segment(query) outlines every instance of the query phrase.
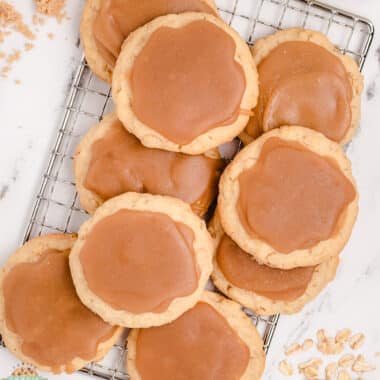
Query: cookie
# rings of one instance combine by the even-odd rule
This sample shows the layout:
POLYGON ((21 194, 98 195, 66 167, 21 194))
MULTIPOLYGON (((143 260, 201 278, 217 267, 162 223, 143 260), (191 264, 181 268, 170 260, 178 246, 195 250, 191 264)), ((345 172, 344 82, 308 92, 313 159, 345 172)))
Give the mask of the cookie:
POLYGON ((64 234, 53 234, 35 238, 26 243, 9 257, 8 261, 0 273, 0 331, 7 348, 22 361, 32 364, 41 370, 55 373, 66 372, 72 372, 81 368, 89 362, 101 360, 120 336, 122 329, 105 323, 101 318, 94 314, 81 303, 77 295, 70 275, 68 254, 76 240, 76 235, 64 234))
POLYGON ((127 193, 107 201, 97 209, 92 218, 83 224, 79 231, 78 239, 73 248, 70 257, 71 272, 77 292, 83 303, 109 323, 130 327, 147 327, 165 324, 177 318, 198 301, 212 271, 212 260, 214 245, 203 220, 192 212, 189 205, 177 199, 163 196, 133 193, 127 193))
POLYGON ((190 310, 185 313, 178 319, 168 325, 146 329, 133 329, 130 333, 128 340, 127 369, 132 380, 159 380, 179 378, 228 380, 233 379, 257 380, 261 378, 265 363, 265 356, 263 350, 263 342, 253 323, 244 313, 238 304, 212 292, 205 292, 199 302, 190 310))
POLYGON ((347 55, 343 55, 322 33, 310 30, 296 28, 281 31, 257 41, 251 50, 259 73, 259 98, 254 114, 241 137, 243 141, 247 143, 258 137, 261 133, 285 125, 298 125, 310 128, 320 132, 333 141, 344 144, 350 141, 359 124, 361 95, 363 88, 363 78, 355 61, 347 55))
POLYGON ((292 126, 272 130, 248 145, 238 154, 222 175, 219 187, 220 192, 218 200, 219 214, 224 231, 245 251, 253 256, 258 263, 281 269, 287 269, 316 265, 339 253, 349 239, 358 211, 358 195, 351 171, 351 165, 340 145, 328 139, 321 134, 310 129, 292 126))
POLYGON ((206 12, 217 15, 217 11, 213 0, 157 0, 153 1, 143 0, 86 0, 81 23, 81 38, 87 62, 94 73, 100 78, 111 83, 113 69, 123 41, 131 32, 157 17, 172 13, 193 12, 206 12))
POLYGON ((194 212, 201 216, 205 214, 216 195, 218 181, 223 163, 217 151, 209 152, 205 155, 193 156, 144 147, 136 137, 128 132, 117 119, 114 113, 108 115, 97 125, 89 130, 79 144, 74 159, 74 169, 77 189, 81 205, 85 210, 92 214, 106 200, 129 191, 140 192, 177 197, 190 204, 194 212))
POLYGON ((339 258, 335 256, 316 266, 296 268, 289 270, 282 270, 258 264, 253 257, 245 252, 224 233, 216 212, 209 226, 210 233, 214 239, 217 248, 214 258, 214 267, 212 278, 214 285, 227 296, 260 315, 287 314, 293 314, 300 311, 303 307, 317 296, 335 277, 339 262, 339 258))
POLYGON ((248 46, 235 31, 218 18, 205 13, 185 13, 180 15, 171 15, 159 17, 133 33, 124 43, 114 70, 112 92, 118 117, 127 129, 139 138, 144 145, 149 147, 191 154, 200 154, 231 140, 243 130, 248 121, 251 110, 256 104, 258 92, 257 72, 248 46))

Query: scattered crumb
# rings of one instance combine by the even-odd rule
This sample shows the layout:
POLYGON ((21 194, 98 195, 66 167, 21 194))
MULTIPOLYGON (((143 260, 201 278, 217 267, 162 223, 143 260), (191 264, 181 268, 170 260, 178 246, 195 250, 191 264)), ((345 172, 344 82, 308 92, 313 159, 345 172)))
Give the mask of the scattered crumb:
POLYGON ((19 60, 20 60, 21 56, 21 52, 18 50, 14 50, 13 53, 9 54, 6 60, 7 63, 11 65, 13 63, 19 60))
POLYGON ((58 21, 62 21, 62 20, 65 16, 65 14, 63 10, 64 6, 65 6, 66 0, 35 0, 38 12, 45 15, 57 18, 58 21))
POLYGON ((14 80, 14 82, 16 85, 20 85, 21 83, 21 81, 17 79, 18 80, 14 80))
POLYGON ((286 376, 292 376, 294 372, 293 368, 290 363, 285 360, 284 360, 279 363, 279 369, 282 374, 286 376))
POLYGON ((48 35, 47 35, 49 39, 52 39, 50 40, 54 39, 54 34, 52 33, 48 33, 48 35))
POLYGON ((13 30, 22 34, 29 39, 34 39, 35 36, 27 25, 23 21, 22 15, 10 4, 4 0, 0 0, 0 26, 12 28, 13 30))
POLYGON ((24 47, 26 51, 28 51, 34 48, 34 44, 30 43, 25 43, 24 47))

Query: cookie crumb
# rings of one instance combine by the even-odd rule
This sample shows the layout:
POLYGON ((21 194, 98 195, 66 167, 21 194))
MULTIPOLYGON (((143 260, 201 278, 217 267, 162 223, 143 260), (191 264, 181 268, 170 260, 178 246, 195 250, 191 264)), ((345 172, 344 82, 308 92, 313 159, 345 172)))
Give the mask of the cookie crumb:
POLYGON ((25 51, 29 51, 34 48, 34 44, 30 43, 25 43, 24 45, 25 51))
POLYGON ((19 60, 20 60, 21 56, 21 52, 18 50, 14 50, 13 53, 9 54, 6 60, 7 63, 11 65, 13 63, 19 60))
POLYGON ((51 17, 55 17, 59 22, 66 16, 63 10, 64 6, 65 8, 66 0, 35 0, 35 3, 37 8, 37 12, 51 17))
POLYGON ((0 0, 0 26, 5 27, 12 28, 13 30, 22 34, 29 39, 34 39, 35 36, 27 25, 23 21, 21 13, 16 10, 12 5, 8 3, 4 0, 0 0))
POLYGON ((3 52, 0 52, 0 59, 4 59, 6 56, 7 55, 3 52))
POLYGON ((50 40, 53 40, 54 38, 54 34, 52 33, 48 33, 48 35, 47 35, 50 40))
POLYGON ((284 360, 279 363, 279 369, 282 374, 286 376, 292 376, 294 372, 293 368, 290 363, 285 360, 284 360))
POLYGON ((21 81, 17 79, 15 81, 14 79, 14 83, 17 85, 20 85, 21 83, 21 81))

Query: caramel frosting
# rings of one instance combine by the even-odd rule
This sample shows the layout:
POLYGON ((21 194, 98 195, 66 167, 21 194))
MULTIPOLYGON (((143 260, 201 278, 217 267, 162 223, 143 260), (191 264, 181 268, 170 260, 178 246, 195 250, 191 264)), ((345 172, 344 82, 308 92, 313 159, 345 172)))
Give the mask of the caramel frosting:
POLYGON ((188 311, 175 321, 163 326, 139 330, 136 345, 136 366, 141 378, 145 380, 190 379, 204 380, 208 379, 229 380, 239 380, 248 366, 250 355, 249 348, 229 325, 225 318, 206 302, 199 302, 194 308, 188 311))
POLYGON ((118 56, 123 42, 129 34, 139 27, 144 25, 157 17, 169 14, 177 14, 185 12, 199 12, 210 13, 216 16, 216 11, 203 0, 110 0, 102 0, 101 5, 93 26, 93 34, 99 52, 109 65, 113 67, 118 56))
POLYGON ((277 137, 270 137, 264 144, 257 162, 250 168, 239 175, 240 192, 237 204, 237 209, 240 220, 246 231, 254 238, 259 238, 265 241, 280 253, 289 253, 298 249, 309 249, 321 241, 329 239, 337 232, 340 220, 349 204, 355 199, 356 193, 354 186, 339 168, 337 164, 333 159, 321 156, 307 149, 298 142, 283 140, 277 137))
POLYGON ((173 221, 168 215, 157 212, 139 211, 122 209, 104 218, 95 224, 87 236, 79 256, 85 279, 90 290, 108 304, 117 310, 123 310, 133 313, 155 312, 160 313, 166 311, 169 305, 175 298, 187 296, 196 290, 199 278, 199 270, 197 265, 193 248, 194 232, 185 224, 173 221))
POLYGON ((287 270, 283 270, 269 267, 265 265, 261 265, 249 254, 244 251, 230 238, 224 234, 218 246, 216 258, 218 266, 227 280, 233 285, 242 289, 253 292, 273 300, 290 301, 295 300, 304 294, 311 280, 315 270, 315 266, 309 267, 303 267, 287 270))
POLYGON ((85 179, 84 186, 105 200, 126 192, 145 192, 153 194, 173 196, 193 205, 201 204, 208 205, 216 194, 217 181, 221 167, 221 160, 209 158, 203 155, 193 156, 144 147, 135 136, 127 131, 117 119, 103 137, 95 141, 91 150, 91 159, 85 179))
POLYGON ((21 349, 23 354, 41 365, 52 367, 53 372, 58 371, 61 366, 68 366, 77 357, 90 361, 96 357, 99 344, 110 338, 115 332, 116 328, 106 323, 82 304, 77 295, 71 278, 68 259, 69 251, 59 251, 48 249, 42 253, 37 261, 17 264, 6 276, 3 283, 4 309, 7 328, 17 335, 21 340, 21 349))
POLYGON ((201 135, 217 127, 233 123, 238 117, 240 113, 240 105, 246 86, 245 74, 241 65, 235 61, 236 44, 233 38, 225 31, 211 22, 204 20, 197 20, 179 28, 161 27, 155 30, 136 58, 131 71, 130 80, 133 97, 132 106, 133 112, 140 121, 172 142, 182 145, 188 144, 201 135))
POLYGON ((265 131, 285 125, 298 125, 310 128, 320 132, 330 139, 339 142, 346 135, 351 123, 351 110, 352 90, 346 70, 339 58, 324 48, 312 42, 302 41, 288 41, 280 44, 268 54, 258 66, 259 80, 259 100, 255 110, 255 114, 247 128, 247 132, 252 135, 258 130, 265 131))

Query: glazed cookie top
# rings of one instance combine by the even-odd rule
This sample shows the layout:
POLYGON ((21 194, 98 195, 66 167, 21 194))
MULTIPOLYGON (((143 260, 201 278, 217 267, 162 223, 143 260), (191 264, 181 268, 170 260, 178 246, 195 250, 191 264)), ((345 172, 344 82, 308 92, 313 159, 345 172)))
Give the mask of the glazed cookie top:
POLYGON ((93 27, 93 33, 98 51, 111 67, 113 67, 120 52, 122 44, 128 35, 139 27, 144 25, 155 18, 161 16, 168 14, 177 14, 185 12, 201 12, 210 13, 216 15, 216 11, 212 1, 204 0, 124 0, 102 0, 101 5, 94 22, 93 27))
POLYGON ((188 205, 176 199, 145 194, 128 193, 105 202, 95 213, 94 217, 81 228, 78 241, 70 258, 73 277, 78 293, 82 301, 108 321, 126 326, 159 324, 183 312, 196 302, 211 270, 212 242, 202 220, 192 213, 188 205))
MULTIPOLYGON (((77 295, 71 278, 68 259, 71 246, 75 240, 69 235, 58 236, 52 235, 44 238, 51 247, 44 247, 36 253, 30 252, 30 257, 21 258, 24 252, 19 251, 14 259, 19 259, 5 271, 2 283, 2 292, 4 311, 4 319, 7 330, 14 334, 20 342, 20 348, 22 356, 30 359, 37 364, 49 369, 53 372, 60 372, 63 366, 69 372, 76 369, 73 363, 77 357, 88 362, 96 358, 99 345, 112 337, 118 329, 103 321, 100 317, 93 313, 82 304, 77 295), (61 241, 66 238, 66 242, 61 241)), ((6 341, 11 340, 7 333, 3 331, 6 341)), ((35 243, 28 243, 24 251, 35 243)), ((15 342, 9 342, 10 348, 15 342)))
POLYGON ((360 103, 361 81, 361 76, 356 65, 350 58, 342 56, 322 34, 312 31, 292 29, 279 32, 258 42, 253 49, 253 56, 257 65, 259 76, 259 99, 254 114, 247 127, 246 132, 255 138, 255 132, 266 131, 285 125, 298 125, 310 128, 320 132, 330 139, 339 143, 348 141, 352 133, 352 129, 357 126, 360 103))
MULTIPOLYGON (((248 252, 253 254, 254 241, 262 241, 269 256, 273 250, 284 256, 297 251, 306 253, 322 243, 341 239, 341 229, 347 227, 351 230, 356 214, 357 193, 352 178, 349 165, 342 150, 334 143, 326 139, 320 134, 302 127, 290 127, 272 131, 246 147, 234 160, 222 177, 220 189, 220 216, 225 231, 243 248, 240 237, 234 236, 240 228, 248 238, 246 244, 250 245, 248 252), (233 217, 238 219, 233 222, 228 222, 226 212, 233 212, 233 217), (346 214, 352 207, 352 215, 346 214), (233 224, 237 222, 238 228, 233 224)), ((294 266, 306 266, 320 262, 321 256, 313 262, 313 255, 309 254, 309 260, 294 266)), ((329 256, 339 253, 333 248, 329 256)), ((262 250, 264 246, 259 246, 258 251, 262 250)))
POLYGON ((204 152, 235 137, 247 123, 251 108, 256 104, 257 87, 256 72, 247 46, 235 32, 220 20, 210 15, 198 13, 187 13, 180 15, 169 15, 157 19, 135 32, 125 43, 116 66, 113 79, 113 90, 118 116, 126 128, 139 137, 144 145, 192 154, 204 152))
POLYGON ((306 267, 301 267, 288 270, 283 270, 260 264, 249 254, 245 252, 227 235, 224 233, 217 248, 216 259, 218 266, 225 277, 230 283, 242 289, 254 292, 265 297, 273 300, 292 301, 304 294, 311 280, 315 270, 316 266, 306 267))
POLYGON ((253 325, 240 309, 239 305, 211 293, 206 293, 194 307, 172 323, 159 327, 139 330, 132 333, 132 356, 136 356, 129 363, 128 367, 134 380, 159 380, 181 378, 230 380, 235 379, 259 379, 262 371, 264 360, 262 350, 262 342, 257 334, 253 325))
POLYGON ((75 165, 76 181, 78 188, 81 202, 88 211, 93 212, 96 206, 92 206, 95 202, 99 204, 113 197, 129 191, 173 196, 191 204, 194 211, 204 214, 216 194, 218 180, 222 165, 222 160, 217 157, 213 158, 203 155, 191 156, 183 154, 148 148, 142 145, 139 140, 125 129, 115 115, 107 115, 99 125, 90 130, 81 142, 75 157, 75 165), (96 198, 93 202, 89 198, 96 198))

